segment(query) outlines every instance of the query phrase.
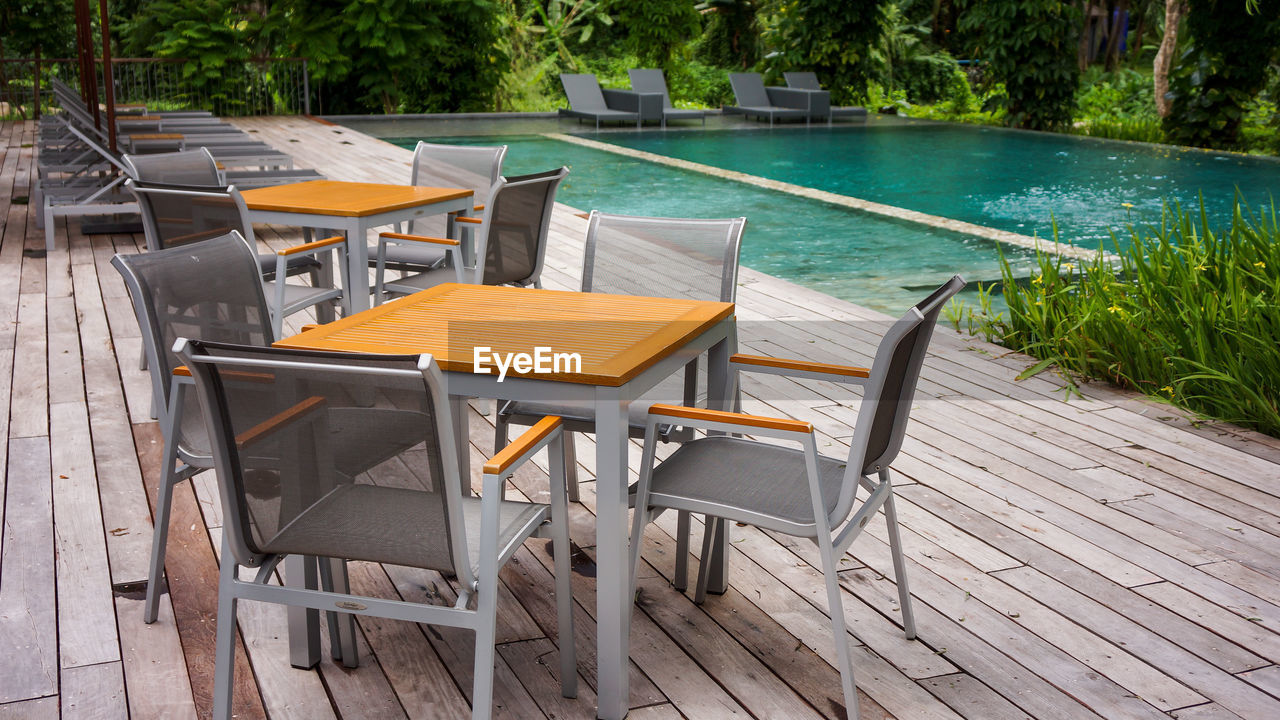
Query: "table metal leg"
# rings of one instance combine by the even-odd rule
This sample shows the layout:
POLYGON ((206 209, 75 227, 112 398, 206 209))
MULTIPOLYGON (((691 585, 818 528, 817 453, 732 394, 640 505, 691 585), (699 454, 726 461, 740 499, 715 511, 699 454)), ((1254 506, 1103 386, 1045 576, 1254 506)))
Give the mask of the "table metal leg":
POLYGON ((469 445, 469 405, 467 396, 449 395, 450 409, 454 424, 455 445, 458 459, 460 484, 463 496, 469 496, 471 492, 471 483, 469 445))
POLYGON ((597 395, 596 420, 597 453, 596 470, 597 513, 596 526, 598 703, 597 717, 615 720, 623 718, 629 709, 628 664, 631 598, 627 590, 629 586, 627 502, 627 437, 626 404, 602 391, 597 395))
POLYGON ((344 291, 348 293, 348 305, 352 315, 371 307, 368 274, 368 253, 367 240, 368 228, 357 222, 340 229, 347 238, 346 246, 348 258, 347 267, 347 276, 344 280, 344 291))
MULTIPOLYGON (((313 667, 320 661, 321 651, 319 631, 319 614, 317 610, 293 606, 289 606, 287 610, 288 622, 288 636, 290 640, 290 662, 293 667, 304 669, 313 667)), ((284 558, 284 582, 290 586, 314 589, 319 585, 315 563, 311 557, 293 554, 284 558)))

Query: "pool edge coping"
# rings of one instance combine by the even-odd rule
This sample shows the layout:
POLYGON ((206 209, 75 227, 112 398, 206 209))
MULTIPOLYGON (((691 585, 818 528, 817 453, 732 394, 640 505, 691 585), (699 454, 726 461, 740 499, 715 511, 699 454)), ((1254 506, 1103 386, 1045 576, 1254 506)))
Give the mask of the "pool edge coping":
MULTIPOLYGON (((954 219, 931 215, 908 209, 735 171, 564 133, 541 133, 541 137, 570 143, 589 148, 746 184, 893 219, 973 236, 1030 250, 1083 260, 1095 260, 1100 252, 1057 241, 1051 241, 954 219)), ((1105 253, 1103 257, 1112 258, 1112 253, 1105 253)))

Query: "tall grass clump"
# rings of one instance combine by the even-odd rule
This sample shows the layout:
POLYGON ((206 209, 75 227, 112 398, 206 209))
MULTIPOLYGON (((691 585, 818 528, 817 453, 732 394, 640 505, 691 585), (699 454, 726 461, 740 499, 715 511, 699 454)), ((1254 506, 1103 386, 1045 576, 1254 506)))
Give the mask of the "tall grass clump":
POLYGON ((1032 375, 1054 364, 1070 378, 1105 379, 1193 411, 1280 437, 1280 229, 1274 204, 1268 211, 1252 213, 1237 200, 1229 227, 1212 229, 1202 207, 1198 214, 1167 207, 1160 228, 1130 228, 1131 242, 1127 249, 1079 265, 1052 253, 1041 253, 1030 281, 1019 282, 1002 256, 1002 289, 1008 312, 994 310, 990 288, 979 294, 979 307, 950 313, 957 326, 967 319, 970 331, 1042 360, 1022 375, 1032 375))

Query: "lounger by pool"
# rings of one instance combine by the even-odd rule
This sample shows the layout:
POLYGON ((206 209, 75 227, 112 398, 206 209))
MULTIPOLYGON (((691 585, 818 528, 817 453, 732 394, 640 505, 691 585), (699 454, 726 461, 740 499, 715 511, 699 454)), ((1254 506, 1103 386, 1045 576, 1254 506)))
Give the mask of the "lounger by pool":
POLYGON ((802 118, 808 121, 812 119, 807 93, 794 89, 774 87, 766 88, 759 73, 729 73, 729 78, 737 105, 724 107, 724 113, 738 113, 748 117, 767 117, 771 127, 775 118, 802 118))
MULTIPOLYGON (((810 71, 802 71, 800 72, 784 72, 784 78, 788 87, 816 91, 823 90, 815 73, 810 71)), ((859 106, 829 106, 830 117, 864 117, 868 114, 866 108, 859 106)))
POLYGON ((706 114, 703 110, 674 108, 672 104, 662 70, 658 69, 629 69, 628 74, 633 91, 644 94, 661 94, 663 103, 662 110, 662 124, 664 128, 668 120, 699 119, 705 127, 706 114))
POLYGON ((573 74, 561 73, 560 78, 571 108, 558 110, 560 116, 594 120, 597 130, 601 121, 635 122, 640 128, 644 120, 662 120, 662 101, 660 95, 621 90, 603 90, 593 74, 573 74))

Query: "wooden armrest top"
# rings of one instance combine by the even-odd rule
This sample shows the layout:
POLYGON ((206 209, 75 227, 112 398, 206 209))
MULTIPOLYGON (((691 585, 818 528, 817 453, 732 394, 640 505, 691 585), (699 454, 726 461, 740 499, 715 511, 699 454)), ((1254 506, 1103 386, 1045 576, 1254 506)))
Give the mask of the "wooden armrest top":
POLYGON ((379 235, 380 238, 386 238, 431 243, 445 245, 456 246, 460 245, 459 241, 450 239, 390 232, 384 232, 379 235))
POLYGON ((740 354, 736 354, 730 357, 730 363, 742 365, 757 366, 843 376, 847 377, 868 378, 870 370, 865 368, 807 361, 740 354))
POLYGON ((455 222, 460 222, 472 224, 482 224, 483 220, 480 218, 467 216, 459 216, 455 218, 455 222))
POLYGON ((311 250, 319 249, 345 243, 346 239, 344 236, 334 236, 325 239, 290 247, 277 251, 277 256, 287 256, 311 250))
POLYGON ((651 415, 730 424, 751 427, 756 427, 804 433, 813 433, 813 427, 810 423, 797 420, 750 415, 739 413, 665 404, 655 404, 648 409, 651 415))
POLYGON ((497 453, 484 464, 483 473, 492 475, 503 473, 519 458, 543 440, 562 424, 561 418, 557 416, 546 416, 533 426, 497 453))
MULTIPOLYGON (((230 370, 223 370, 222 375, 228 378, 242 381, 269 384, 274 382, 275 377, 268 373, 261 373, 230 370)), ((191 371, 185 366, 176 366, 172 372, 172 376, 179 377, 191 377, 191 371)))
POLYGON ((325 403, 325 398, 318 396, 312 396, 281 412, 236 436, 235 441, 238 447, 244 448, 262 440, 274 432, 297 421, 306 415, 322 407, 325 403))

